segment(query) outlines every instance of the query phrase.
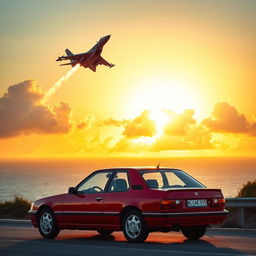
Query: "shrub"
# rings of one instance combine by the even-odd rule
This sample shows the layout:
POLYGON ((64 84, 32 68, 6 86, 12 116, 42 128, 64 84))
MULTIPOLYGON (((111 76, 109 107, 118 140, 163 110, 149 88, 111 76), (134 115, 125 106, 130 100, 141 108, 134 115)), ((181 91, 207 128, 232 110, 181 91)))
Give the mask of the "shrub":
POLYGON ((15 196, 15 198, 11 201, 0 202, 0 217, 9 218, 26 218, 27 216, 27 212, 29 211, 31 204, 28 200, 23 198, 19 196, 15 196))
POLYGON ((238 197, 256 197, 256 180, 255 180, 251 182, 250 181, 243 185, 243 187, 239 190, 238 195, 238 197))

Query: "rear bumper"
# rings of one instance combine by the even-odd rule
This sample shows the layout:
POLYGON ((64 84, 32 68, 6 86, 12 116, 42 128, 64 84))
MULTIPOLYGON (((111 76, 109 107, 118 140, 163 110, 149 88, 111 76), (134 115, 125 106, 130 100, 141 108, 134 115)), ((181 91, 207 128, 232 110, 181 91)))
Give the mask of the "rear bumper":
POLYGON ((145 212, 144 211, 143 216, 148 217, 184 217, 205 216, 226 216, 229 212, 226 210, 222 210, 224 211, 219 211, 201 212, 184 212, 166 213, 145 212))
POLYGON ((219 224, 223 222, 223 221, 226 217, 228 213, 227 209, 222 211, 198 212, 177 212, 173 213, 153 212, 144 212, 143 215, 148 225, 148 226, 153 228, 159 226, 166 227, 170 227, 174 225, 184 226, 193 225, 204 225, 219 224))

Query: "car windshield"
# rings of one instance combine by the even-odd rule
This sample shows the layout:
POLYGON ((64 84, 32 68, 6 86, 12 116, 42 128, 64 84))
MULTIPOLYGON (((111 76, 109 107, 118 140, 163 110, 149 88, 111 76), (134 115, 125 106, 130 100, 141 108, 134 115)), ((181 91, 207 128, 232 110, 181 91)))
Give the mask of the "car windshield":
POLYGON ((168 170, 161 169, 163 170, 144 170, 140 171, 140 173, 147 184, 151 189, 167 189, 186 188, 205 188, 205 186, 201 183, 183 171, 179 170, 168 170))

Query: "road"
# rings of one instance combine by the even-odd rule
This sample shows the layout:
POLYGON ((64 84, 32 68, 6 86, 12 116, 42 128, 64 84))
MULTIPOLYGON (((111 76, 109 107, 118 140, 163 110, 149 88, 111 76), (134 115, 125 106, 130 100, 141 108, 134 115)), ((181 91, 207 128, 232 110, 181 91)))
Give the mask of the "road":
POLYGON ((188 240, 183 237, 181 233, 176 232, 162 233, 159 232, 151 233, 145 243, 139 244, 133 244, 126 242, 122 232, 114 232, 113 235, 101 236, 95 231, 75 231, 63 230, 55 240, 46 240, 41 238, 37 229, 33 228, 29 222, 12 222, 0 221, 0 256, 6 255, 10 256, 15 255, 20 256, 27 255, 25 256, 34 255, 40 256, 53 255, 60 255, 64 256, 69 255, 115 256, 121 256, 131 255, 136 256, 151 255, 164 256, 168 255, 186 256, 190 255, 195 256, 207 255, 211 256, 244 255, 256 255, 256 231, 218 229, 209 229, 203 239, 195 241, 188 240))

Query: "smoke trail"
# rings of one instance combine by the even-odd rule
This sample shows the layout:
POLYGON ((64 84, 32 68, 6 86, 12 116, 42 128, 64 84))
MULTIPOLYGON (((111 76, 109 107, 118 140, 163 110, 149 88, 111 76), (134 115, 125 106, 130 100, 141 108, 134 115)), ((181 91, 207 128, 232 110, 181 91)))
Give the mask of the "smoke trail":
POLYGON ((80 65, 81 64, 78 64, 75 66, 70 70, 55 83, 46 93, 42 101, 43 101, 43 103, 47 102, 49 98, 53 95, 62 84, 65 81, 75 73, 73 72, 75 72, 79 69, 80 65))

